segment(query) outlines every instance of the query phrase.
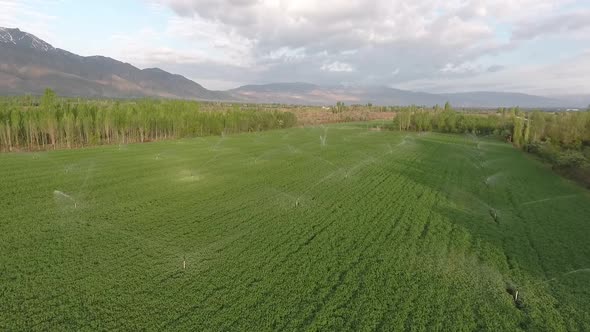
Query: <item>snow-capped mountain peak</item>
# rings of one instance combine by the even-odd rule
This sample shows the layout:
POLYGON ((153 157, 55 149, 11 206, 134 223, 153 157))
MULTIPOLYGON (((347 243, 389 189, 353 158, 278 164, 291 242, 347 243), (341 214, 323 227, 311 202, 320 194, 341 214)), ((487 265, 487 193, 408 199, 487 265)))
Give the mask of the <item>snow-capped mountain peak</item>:
POLYGON ((9 29, 1 27, 0 28, 0 42, 5 43, 9 43, 16 44, 16 42, 12 36, 12 35, 9 30, 9 29))
POLYGON ((47 43, 33 35, 22 31, 18 29, 15 29, 0 27, 0 43, 11 44, 18 46, 23 47, 31 48, 36 50, 46 52, 51 51, 56 49, 53 46, 47 43))

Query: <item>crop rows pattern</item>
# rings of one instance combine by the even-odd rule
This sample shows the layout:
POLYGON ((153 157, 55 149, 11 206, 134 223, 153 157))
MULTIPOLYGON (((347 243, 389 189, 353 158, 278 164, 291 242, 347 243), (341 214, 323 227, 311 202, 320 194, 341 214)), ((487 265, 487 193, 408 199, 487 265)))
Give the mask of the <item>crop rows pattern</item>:
POLYGON ((93 147, 88 149, 0 155, 0 330, 300 330, 451 330, 455 331, 590 330, 590 195, 504 142, 467 135, 422 134, 370 131, 365 125, 347 124, 139 144, 93 147), (516 305, 511 289, 518 289, 522 305, 516 305))

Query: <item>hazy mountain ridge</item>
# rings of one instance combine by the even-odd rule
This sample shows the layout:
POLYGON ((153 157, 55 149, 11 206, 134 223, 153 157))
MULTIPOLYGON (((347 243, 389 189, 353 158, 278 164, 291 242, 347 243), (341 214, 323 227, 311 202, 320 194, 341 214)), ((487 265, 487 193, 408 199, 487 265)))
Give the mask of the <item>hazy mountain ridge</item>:
POLYGON ((102 56, 80 56, 55 47, 31 34, 16 29, 0 28, 0 95, 41 94, 47 86, 52 88, 60 95, 69 96, 118 98, 153 97, 245 102, 320 105, 332 105, 339 101, 349 104, 404 105, 441 105, 448 101, 458 107, 506 107, 510 106, 554 108, 577 107, 586 107, 582 100, 590 100, 590 97, 577 96, 573 99, 554 99, 518 93, 490 92, 471 92, 439 94, 409 91, 380 86, 347 86, 343 85, 323 86, 307 83, 276 83, 256 85, 247 85, 227 91, 212 91, 180 75, 172 74, 158 68, 139 69, 130 64, 102 56))
POLYGON ((439 94, 409 91, 380 86, 320 86, 307 83, 272 83, 261 85, 247 85, 228 91, 237 98, 253 102, 298 103, 307 104, 330 105, 340 101, 350 104, 364 104, 371 103, 377 105, 423 105, 432 106, 437 104, 442 105, 448 101, 455 106, 460 107, 509 107, 517 105, 523 107, 535 107, 552 108, 567 107, 576 104, 569 101, 535 96, 521 93, 489 92, 485 91, 439 94))
POLYGON ((59 94, 69 96, 108 97, 138 97, 153 96, 158 97, 216 100, 231 98, 226 93, 207 90, 200 85, 180 75, 171 74, 156 68, 140 69, 128 64, 104 56, 92 56, 84 57, 56 48, 32 35, 17 29, 0 28, 0 93, 5 94, 21 94, 26 93, 39 94, 47 87, 51 87, 59 94))
POLYGON ((481 106, 482 107, 508 107, 517 105, 523 107, 542 107, 555 108, 569 106, 570 101, 563 100, 532 95, 521 93, 504 92, 482 91, 475 91, 471 92, 440 94, 450 101, 454 106, 463 107, 481 106))

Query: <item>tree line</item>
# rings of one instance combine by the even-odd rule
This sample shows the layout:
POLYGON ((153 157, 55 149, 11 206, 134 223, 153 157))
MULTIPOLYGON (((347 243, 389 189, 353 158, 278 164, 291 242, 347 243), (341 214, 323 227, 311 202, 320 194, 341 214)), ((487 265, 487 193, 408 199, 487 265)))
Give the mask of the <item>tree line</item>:
POLYGON ((119 101, 107 100, 84 100, 59 98, 49 88, 41 98, 29 97, 6 98, 0 99, 0 150, 5 151, 73 148, 106 144, 121 144, 200 136, 217 135, 291 127, 296 124, 296 116, 291 112, 244 110, 237 107, 203 110, 200 103, 192 101, 170 100, 155 100, 151 99, 119 101))
POLYGON ((512 120, 508 117, 496 114, 484 113, 475 113, 457 112, 447 103, 444 108, 436 107, 432 109, 428 109, 416 106, 411 106, 398 108, 397 114, 394 120, 394 128, 403 131, 434 131, 450 133, 471 133, 481 135, 500 135, 505 136, 509 139, 514 125, 512 120))
POLYGON ((469 133, 479 135, 490 135, 501 136, 515 146, 524 150, 535 154, 552 164, 554 168, 583 182, 590 186, 590 110, 577 112, 550 112, 536 111, 524 112, 517 107, 513 108, 501 108, 494 112, 473 113, 457 112, 447 103, 444 108, 429 109, 413 106, 400 108, 393 124, 394 129, 404 131, 434 131, 450 133, 469 133))

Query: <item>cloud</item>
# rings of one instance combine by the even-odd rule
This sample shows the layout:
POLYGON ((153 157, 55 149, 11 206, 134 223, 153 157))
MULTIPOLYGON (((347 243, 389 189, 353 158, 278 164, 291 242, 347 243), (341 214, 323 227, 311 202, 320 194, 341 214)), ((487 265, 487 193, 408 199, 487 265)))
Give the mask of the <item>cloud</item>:
POLYGON ((542 19, 536 18, 530 18, 520 24, 515 30, 513 34, 513 38, 519 40, 536 38, 540 36, 547 35, 584 32, 584 34, 587 38, 590 31, 590 9, 585 10, 575 10, 563 13, 559 13, 542 19))
POLYGON ((109 49, 105 49, 99 46, 98 48, 89 51, 94 54, 100 54, 106 52, 111 56, 119 60, 131 63, 140 67, 149 67, 157 63, 180 64, 184 64, 188 65, 202 63, 212 60, 209 54, 198 49, 187 51, 180 50, 166 46, 162 46, 163 38, 158 32, 151 29, 145 29, 131 35, 120 34, 109 37, 109 49))
POLYGON ((277 80, 289 81, 296 77, 319 83, 335 83, 333 72, 348 73, 347 80, 369 82, 373 84, 390 84, 392 78, 399 80, 440 74, 440 69, 449 63, 463 63, 475 60, 484 53, 490 54, 507 47, 507 43, 497 38, 491 25, 486 21, 485 16, 501 7, 488 8, 487 4, 475 4, 452 1, 433 4, 429 1, 354 0, 346 1, 328 0, 322 1, 302 0, 150 0, 175 11, 177 17, 171 20, 170 29, 174 35, 189 41, 200 41, 199 48, 215 56, 215 61, 257 69, 251 77, 254 81, 265 82, 277 80), (383 73, 382 67, 403 68, 403 75, 383 73), (218 53, 220 44, 229 48, 218 53))
POLYGON ((272 51, 264 58, 271 60, 281 60, 284 62, 293 62, 303 60, 306 56, 304 48, 300 47, 301 48, 292 49, 288 47, 282 47, 278 49, 272 51))
POLYGON ((447 63, 440 71, 443 73, 448 73, 463 74, 472 72, 481 71, 480 70, 476 64, 470 62, 467 62, 459 64, 456 65, 451 63, 447 63))
MULTIPOLYGON (((142 0, 145 7, 163 19, 163 28, 130 26, 114 35, 82 46, 83 53, 103 54, 143 67, 157 66, 203 82, 211 82, 213 88, 221 88, 242 83, 265 83, 277 81, 304 81, 322 84, 346 83, 413 87, 417 89, 458 89, 469 90, 478 87, 505 89, 540 90, 542 85, 552 88, 543 91, 560 90, 566 85, 579 92, 590 92, 590 83, 580 79, 584 71, 583 60, 574 56, 581 53, 590 40, 590 5, 584 0, 450 0, 446 1, 412 0, 142 0), (559 75, 558 69, 569 74, 556 81, 533 81, 525 77, 515 77, 514 73, 526 73, 538 78, 559 75), (578 69, 575 73, 568 70, 568 64, 578 69), (545 75, 530 69, 546 70, 545 75), (573 88, 573 81, 581 83, 573 88)), ((58 19, 62 26, 68 17, 56 17, 46 13, 61 13, 67 2, 63 0, 0 0, 0 25, 17 26, 61 47, 78 51, 60 43, 62 39, 52 31, 58 19)), ((78 40, 84 40, 84 27, 79 27, 82 32, 78 40)))
POLYGON ((337 61, 332 63, 322 65, 321 70, 325 71, 336 72, 350 72, 354 71, 353 67, 349 64, 337 61))
POLYGON ((422 91, 443 92, 482 91, 495 91, 522 92, 543 95, 566 95, 580 92, 589 92, 587 79, 590 75, 590 49, 567 58, 560 62, 542 65, 526 65, 506 70, 499 68, 482 73, 472 76, 427 78, 407 81, 394 86, 398 88, 422 91))
MULTIPOLYGON (((438 89, 455 89, 465 82, 464 91, 476 86, 490 86, 491 82, 499 82, 499 87, 534 90, 540 83, 519 78, 522 83, 504 82, 499 78, 514 80, 509 74, 531 66, 545 68, 582 50, 582 46, 570 46, 565 52, 552 45, 543 46, 543 60, 525 55, 535 53, 529 50, 531 43, 542 43, 549 38, 563 40, 574 38, 581 45, 589 37, 590 7, 581 0, 455 0, 441 1, 419 0, 174 0, 143 0, 146 6, 164 20, 162 28, 146 27, 132 31, 124 29, 89 46, 92 53, 111 56, 141 67, 157 66, 186 76, 199 82, 211 82, 210 88, 222 88, 243 83, 265 83, 279 81, 304 81, 321 84, 349 83, 438 89)), ((54 20, 66 21, 67 17, 54 17, 44 14, 46 7, 62 0, 0 0, 0 22, 30 30, 51 41, 60 40, 50 31, 54 20)), ((590 83, 583 83, 576 90, 589 91, 590 83)), ((544 82, 549 87, 560 82, 544 82)))
POLYGON ((11 28, 19 28, 24 31, 33 32, 40 38, 50 42, 57 39, 51 28, 54 21, 57 20, 57 17, 46 14, 47 8, 59 2, 59 0, 0 0, 0 26, 11 28))
POLYGON ((507 67, 500 65, 492 65, 487 68, 487 72, 497 72, 505 69, 507 67))

